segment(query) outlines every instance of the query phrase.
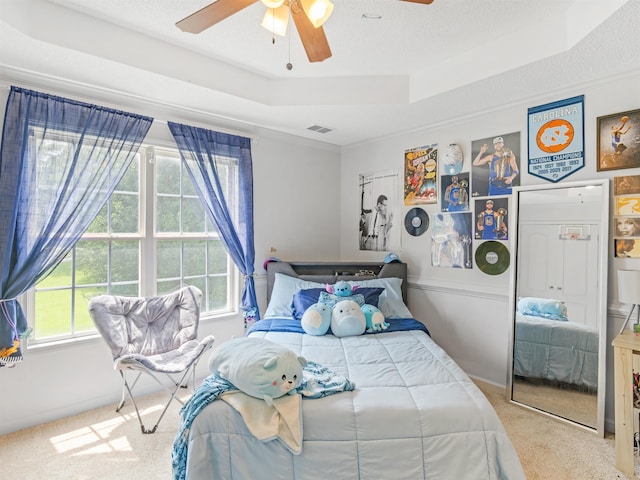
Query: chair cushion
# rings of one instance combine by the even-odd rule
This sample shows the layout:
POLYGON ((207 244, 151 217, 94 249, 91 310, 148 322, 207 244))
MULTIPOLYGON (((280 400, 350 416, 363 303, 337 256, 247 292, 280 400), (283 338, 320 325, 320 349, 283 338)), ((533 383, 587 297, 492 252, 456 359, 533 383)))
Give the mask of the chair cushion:
POLYGON ((200 311, 201 291, 193 286, 188 286, 169 294, 150 298, 103 295, 95 297, 89 301, 89 310, 96 327, 110 348, 114 359, 127 355, 138 354, 144 356, 160 355, 171 351, 196 338, 200 311))
POLYGON ((117 369, 124 369, 132 367, 137 368, 138 363, 154 371, 168 373, 176 373, 181 372, 189 368, 194 361, 197 360, 204 350, 213 344, 214 336, 211 335, 206 337, 201 341, 195 340, 191 340, 181 345, 178 349, 154 355, 148 356, 137 354, 124 355, 116 360, 114 366, 117 369))

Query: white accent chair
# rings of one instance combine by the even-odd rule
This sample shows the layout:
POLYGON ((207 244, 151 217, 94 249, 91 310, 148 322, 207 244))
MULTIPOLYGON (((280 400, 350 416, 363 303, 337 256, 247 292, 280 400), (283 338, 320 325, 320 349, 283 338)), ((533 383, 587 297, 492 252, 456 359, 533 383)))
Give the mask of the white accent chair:
POLYGON ((185 385, 185 379, 191 373, 195 387, 195 372, 196 366, 202 355, 212 347, 215 337, 211 335, 201 340, 197 339, 202 293, 197 287, 187 286, 169 294, 149 298, 102 295, 90 299, 89 304, 90 315, 98 330, 110 348, 113 356, 114 368, 120 372, 122 379, 122 397, 116 412, 124 406, 126 392, 134 406, 143 434, 155 433, 172 400, 185 404, 176 395, 180 387, 185 385), (147 429, 144 425, 133 394, 133 390, 142 373, 148 374, 170 395, 169 399, 155 425, 152 429, 147 429), (137 372, 133 383, 129 384, 126 373, 132 371, 137 372), (166 374, 172 385, 168 388, 166 380, 159 374, 166 374), (178 381, 174 380, 173 375, 180 377, 178 381))

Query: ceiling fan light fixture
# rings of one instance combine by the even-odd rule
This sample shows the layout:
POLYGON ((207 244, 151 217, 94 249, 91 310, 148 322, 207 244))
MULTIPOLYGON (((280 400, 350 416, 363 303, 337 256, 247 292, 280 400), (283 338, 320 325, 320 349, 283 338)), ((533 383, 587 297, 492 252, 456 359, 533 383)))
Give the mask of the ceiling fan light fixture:
POLYGON ((285 1, 286 0, 261 0, 261 1, 266 7, 271 9, 275 9, 283 5, 285 1))
POLYGON ((262 27, 274 34, 281 36, 285 36, 286 34, 289 18, 289 7, 284 4, 277 8, 269 8, 266 12, 261 24, 262 27))
POLYGON ((334 6, 329 0, 299 0, 306 15, 315 28, 322 26, 332 14, 334 6))

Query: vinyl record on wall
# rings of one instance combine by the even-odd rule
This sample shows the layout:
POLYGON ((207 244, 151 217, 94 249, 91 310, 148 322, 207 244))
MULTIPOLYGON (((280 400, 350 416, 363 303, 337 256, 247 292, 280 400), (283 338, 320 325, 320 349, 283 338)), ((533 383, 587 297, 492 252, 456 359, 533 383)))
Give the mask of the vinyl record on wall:
POLYGON ((486 241, 481 244, 478 247, 475 254, 475 262, 482 272, 491 275, 498 275, 506 271, 510 263, 510 256, 508 248, 502 243, 498 241, 486 241))
POLYGON ((408 233, 414 236, 419 236, 423 234, 428 228, 429 224, 429 218, 426 212, 422 209, 417 207, 412 209, 406 214, 405 219, 405 227, 408 233))

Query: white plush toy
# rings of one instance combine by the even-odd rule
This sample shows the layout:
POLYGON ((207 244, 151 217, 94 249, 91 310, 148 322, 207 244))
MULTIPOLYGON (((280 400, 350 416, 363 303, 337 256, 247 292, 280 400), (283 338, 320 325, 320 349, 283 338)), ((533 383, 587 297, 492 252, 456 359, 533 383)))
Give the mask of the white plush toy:
POLYGON ((230 382, 241 391, 253 397, 264 399, 267 404, 271 405, 274 399, 281 397, 287 394, 294 395, 302 380, 303 373, 302 368, 308 362, 302 357, 298 356, 291 350, 277 343, 260 338, 246 337, 230 339, 214 350, 209 361, 209 368, 211 372, 219 375, 230 382))
POLYGON ((366 327, 366 320, 365 315, 359 304, 351 300, 342 300, 333 307, 331 315, 331 330, 333 334, 338 337, 353 336, 364 334, 366 327))

